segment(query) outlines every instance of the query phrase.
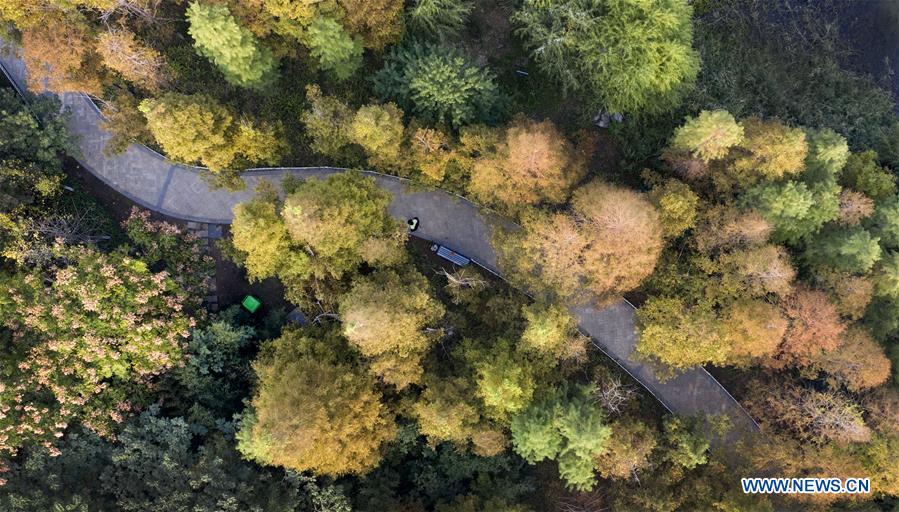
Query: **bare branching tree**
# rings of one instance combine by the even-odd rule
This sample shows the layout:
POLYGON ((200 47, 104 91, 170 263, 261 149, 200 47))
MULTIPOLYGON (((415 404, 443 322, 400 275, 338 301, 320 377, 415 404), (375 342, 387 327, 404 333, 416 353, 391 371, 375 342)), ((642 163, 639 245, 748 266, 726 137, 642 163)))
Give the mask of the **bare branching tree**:
POLYGON ((445 268, 435 272, 439 275, 446 277, 450 286, 462 289, 469 289, 467 288, 480 289, 486 287, 488 283, 474 272, 473 272, 463 268, 449 273, 445 268))
POLYGON ((28 230, 46 240, 50 241, 61 240, 67 244, 95 244, 102 241, 109 240, 110 236, 102 232, 101 228, 95 218, 85 211, 70 214, 54 215, 37 219, 31 219, 28 223, 28 230))
POLYGON ((317 325, 321 323, 325 319, 330 319, 339 321, 340 319, 339 315, 331 311, 326 311, 320 302, 315 302, 320 312, 313 318, 311 323, 317 325))
POLYGON ((95 244, 111 238, 103 232, 97 220, 86 211, 71 214, 58 214, 40 218, 26 220, 24 224, 24 241, 18 251, 23 260, 33 264, 42 264, 58 258, 58 251, 54 250, 54 244, 61 243, 66 245, 87 244, 95 244))
POLYGON ((560 497, 555 504, 555 510, 559 512, 603 512, 612 510, 604 505, 604 495, 599 489, 588 492, 584 492, 560 497))
POLYGON ((594 394, 598 403, 609 412, 613 414, 619 414, 624 405, 635 397, 636 393, 636 389, 632 386, 622 383, 620 378, 616 377, 608 377, 598 384, 595 389, 594 394))
POLYGON ((106 32, 100 35, 97 40, 97 49, 102 56, 105 64, 119 73, 129 81, 153 91, 157 91, 166 83, 169 72, 163 56, 158 52, 140 42, 132 32, 125 29, 112 28, 106 32))
POLYGON ((807 417, 807 421, 812 431, 819 433, 825 437, 842 443, 853 442, 867 442, 871 437, 871 430, 861 419, 861 414, 858 408, 849 400, 842 396, 832 392, 805 392, 802 397, 799 405, 802 411, 807 417))
POLYGON ((99 19, 107 25, 113 17, 122 16, 138 20, 148 25, 152 25, 158 21, 158 10, 163 0, 116 0, 111 6, 102 12, 99 19))

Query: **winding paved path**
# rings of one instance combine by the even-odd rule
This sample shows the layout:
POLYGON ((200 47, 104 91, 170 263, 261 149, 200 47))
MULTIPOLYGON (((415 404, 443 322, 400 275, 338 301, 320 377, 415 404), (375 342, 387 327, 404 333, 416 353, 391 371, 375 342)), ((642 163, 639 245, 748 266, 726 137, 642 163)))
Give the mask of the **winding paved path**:
MULTIPOLYGON (((63 105, 72 111, 69 129, 79 136, 80 155, 74 155, 84 167, 114 189, 140 205, 175 218, 226 225, 231 222, 235 205, 250 198, 255 185, 263 179, 279 185, 282 177, 288 174, 299 177, 323 176, 344 170, 333 168, 296 168, 252 169, 242 176, 248 184, 245 192, 232 192, 210 188, 201 175, 202 169, 170 162, 161 155, 142 145, 132 145, 122 155, 106 156, 102 151, 110 136, 101 127, 101 115, 94 103, 85 95, 78 93, 60 94, 63 105)), ((648 366, 629 359, 636 343, 634 308, 624 300, 600 310, 589 306, 573 307, 572 312, 579 318, 581 329, 592 338, 594 344, 635 378, 671 412, 686 415, 699 413, 724 414, 733 419, 736 435, 757 429, 755 423, 742 408, 710 374, 701 368, 686 372, 664 382, 659 381, 648 366)), ((416 236, 451 247, 498 276, 496 256, 490 242, 493 227, 509 222, 483 210, 468 201, 443 191, 411 188, 406 180, 369 172, 378 185, 392 193, 391 214, 402 220, 417 216, 422 220, 416 236)), ((7 47, 0 54, 0 65, 17 88, 24 89, 26 70, 15 49, 7 47)))

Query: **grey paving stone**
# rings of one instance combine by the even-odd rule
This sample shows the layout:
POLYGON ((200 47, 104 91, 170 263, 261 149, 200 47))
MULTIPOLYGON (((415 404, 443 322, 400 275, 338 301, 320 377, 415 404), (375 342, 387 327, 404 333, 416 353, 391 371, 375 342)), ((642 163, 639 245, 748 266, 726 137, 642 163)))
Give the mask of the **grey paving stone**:
MULTIPOLYGON (((304 179, 326 176, 345 169, 323 168, 298 168, 253 170, 244 174, 247 190, 235 192, 211 188, 200 168, 170 163, 163 156, 144 146, 132 145, 123 154, 112 157, 103 154, 103 149, 110 136, 101 128, 101 115, 88 97, 77 92, 60 95, 64 105, 71 110, 70 130, 79 136, 79 161, 92 173, 124 195, 144 206, 170 216, 192 221, 189 226, 211 223, 206 234, 211 238, 221 238, 221 225, 230 223, 235 205, 252 197, 254 188, 264 180, 278 187, 286 174, 304 179)), ((756 430, 756 424, 722 386, 703 368, 686 371, 672 379, 660 381, 650 367, 631 358, 637 339, 633 307, 622 301, 603 309, 587 306, 572 307, 583 331, 591 337, 595 345, 646 387, 663 405, 674 413, 688 415, 700 413, 722 414, 732 418, 738 434, 756 430)), ((421 220, 416 236, 447 246, 499 276, 496 255, 491 245, 492 230, 497 226, 514 227, 509 221, 483 210, 466 200, 440 190, 409 189, 408 182, 398 178, 367 172, 370 177, 394 197, 388 211, 403 222, 416 216, 421 220)), ((14 49, 7 48, 0 55, 0 65, 20 87, 24 87, 26 70, 14 49)))

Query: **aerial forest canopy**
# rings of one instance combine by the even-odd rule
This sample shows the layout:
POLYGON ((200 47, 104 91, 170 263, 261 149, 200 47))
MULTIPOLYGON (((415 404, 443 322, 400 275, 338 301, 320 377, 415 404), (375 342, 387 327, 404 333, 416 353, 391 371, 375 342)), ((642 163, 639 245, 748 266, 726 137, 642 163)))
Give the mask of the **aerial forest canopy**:
POLYGON ((899 35, 899 9, 890 2, 759 0, 0 0, 8 73, 33 93, 0 89, 0 511, 344 512, 501 512, 891 510, 899 508, 899 133, 895 80, 883 58, 899 35), (869 493, 744 494, 740 477, 870 478, 869 493), (447 248, 473 260, 462 267, 441 256, 447 248), (86 154, 102 159, 102 169, 86 165, 86 154), (17 57, 27 66, 27 79, 14 69, 17 57), (150 199, 127 191, 152 188, 150 199), (161 176, 147 162, 165 164, 161 176))

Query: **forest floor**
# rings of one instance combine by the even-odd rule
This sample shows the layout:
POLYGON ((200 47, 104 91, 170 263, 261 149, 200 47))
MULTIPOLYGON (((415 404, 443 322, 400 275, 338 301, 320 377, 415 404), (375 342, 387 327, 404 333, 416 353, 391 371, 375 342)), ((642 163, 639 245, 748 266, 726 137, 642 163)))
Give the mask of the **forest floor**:
MULTIPOLYGON (((212 243, 209 254, 214 258, 216 265, 216 280, 218 297, 220 308, 225 308, 230 305, 237 304, 247 295, 253 295, 263 302, 262 315, 279 310, 289 313, 295 307, 285 299, 284 287, 277 278, 271 278, 251 283, 244 269, 224 255, 218 244, 212 243)), ((227 239, 230 235, 228 226, 222 226, 223 239, 227 239)))
POLYGON ((853 50, 852 54, 843 65, 858 72, 869 75, 880 85, 892 91, 894 98, 899 98, 899 78, 895 68, 899 59, 899 3, 894 0, 869 0, 864 2, 850 1, 841 8, 839 20, 840 33, 853 50))
MULTIPOLYGON (((260 317, 271 311, 282 309, 288 312, 293 308, 284 297, 284 288, 276 278, 267 279, 260 282, 250 283, 245 270, 226 257, 213 239, 208 251, 215 261, 216 286, 219 308, 223 309, 238 303, 248 294, 254 295, 264 303, 260 317)), ((133 207, 148 211, 152 220, 168 222, 186 230, 189 222, 159 213, 142 207, 118 192, 78 164, 74 159, 67 158, 65 168, 69 178, 69 185, 79 191, 84 191, 102 206, 106 214, 116 226, 120 226, 128 218, 133 207)), ((228 236, 228 226, 222 226, 223 239, 228 236)), ((118 237, 118 233, 113 233, 114 238, 118 237)))
MULTIPOLYGON (((284 287, 277 278, 271 278, 256 282, 250 282, 245 270, 227 257, 217 243, 213 242, 210 246, 210 254, 215 260, 216 287, 220 309, 239 303, 246 295, 254 295, 262 301, 263 307, 260 316, 280 309, 288 312, 295 307, 285 298, 284 287)), ((183 229, 187 228, 188 222, 144 208, 115 190, 85 169, 72 158, 66 160, 65 168, 69 178, 69 185, 95 199, 115 226, 120 226, 128 218, 133 207, 149 211, 151 219, 171 223, 183 229)), ((435 274, 443 269, 451 272, 455 266, 430 251, 431 242, 411 235, 407 246, 422 262, 426 262, 427 270, 435 274)), ((222 225, 222 238, 227 239, 230 235, 230 226, 222 225)), ((488 273, 484 272, 485 279, 500 281, 488 273)), ((114 238, 120 238, 119 234, 113 233, 114 238)))

